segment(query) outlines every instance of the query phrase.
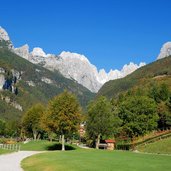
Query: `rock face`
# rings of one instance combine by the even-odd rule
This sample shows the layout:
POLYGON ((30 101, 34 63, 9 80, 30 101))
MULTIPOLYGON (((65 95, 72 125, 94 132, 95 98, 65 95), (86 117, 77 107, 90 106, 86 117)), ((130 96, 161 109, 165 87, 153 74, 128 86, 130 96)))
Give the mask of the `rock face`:
POLYGON ((41 80, 46 83, 48 84, 52 84, 54 82, 50 79, 45 77, 44 76, 41 80))
POLYGON ((93 92, 97 92, 100 88, 101 87, 101 83, 98 80, 98 72, 96 67, 90 63, 88 59, 83 55, 78 54, 76 53, 72 53, 63 51, 59 56, 58 64, 57 68, 59 68, 59 70, 65 77, 70 78, 75 80, 79 83, 83 85, 87 88, 93 92))
POLYGON ((140 63, 139 65, 132 63, 125 65, 121 71, 117 70, 112 70, 108 73, 103 69, 102 69, 98 71, 96 67, 92 64, 90 62, 87 57, 83 55, 75 53, 67 52, 63 51, 60 55, 47 54, 40 48, 34 48, 32 52, 28 55, 28 47, 26 48, 20 47, 22 48, 17 48, 17 50, 21 50, 16 52, 17 54, 35 64, 40 64, 42 65, 46 68, 53 71, 58 70, 61 74, 67 78, 72 79, 76 81, 93 92, 97 92, 102 86, 107 81, 116 79, 121 78, 131 73, 140 67, 146 64, 144 63, 140 63))
POLYGON ((125 65, 121 71, 117 70, 112 70, 108 73, 103 69, 102 68, 99 72, 96 67, 96 66, 92 65, 88 59, 83 55, 82 55, 75 53, 67 52, 63 51, 60 55, 57 56, 53 55, 49 55, 43 54, 43 56, 37 56, 39 55, 34 56, 32 52, 32 58, 31 62, 36 63, 41 63, 46 68, 53 71, 54 70, 58 70, 61 74, 67 78, 73 79, 77 81, 80 84, 87 88, 93 92, 97 92, 101 87, 104 83, 110 80, 121 78, 131 73, 140 67, 146 64, 144 63, 140 63, 139 65, 132 63, 125 65))
POLYGON ((12 99, 9 98, 11 97, 1 95, 1 100, 3 100, 8 104, 12 106, 20 111, 24 111, 23 110, 22 106, 12 99))
POLYGON ((167 57, 171 55, 171 42, 165 42, 167 43, 163 44, 162 49, 161 47, 160 53, 157 58, 157 59, 161 59, 167 57))
POLYGON ((6 46, 10 49, 13 49, 13 45, 10 39, 8 34, 5 29, 3 29, 0 25, 0 42, 3 42, 4 46, 6 46))
POLYGON ((40 57, 46 57, 47 56, 43 50, 42 48, 36 47, 36 49, 35 47, 31 53, 32 56, 35 57, 37 56, 38 57, 42 56, 40 57))
POLYGON ((28 60, 29 60, 29 55, 30 57, 29 50, 29 46, 26 44, 21 47, 17 48, 14 49, 14 51, 15 53, 20 56, 28 60))
POLYGON ((5 84, 5 79, 4 75, 0 74, 0 90, 4 89, 3 88, 4 82, 5 84))
POLYGON ((7 32, 5 30, 5 28, 4 30, 1 26, 0 29, 0 40, 10 41, 10 39, 7 32))

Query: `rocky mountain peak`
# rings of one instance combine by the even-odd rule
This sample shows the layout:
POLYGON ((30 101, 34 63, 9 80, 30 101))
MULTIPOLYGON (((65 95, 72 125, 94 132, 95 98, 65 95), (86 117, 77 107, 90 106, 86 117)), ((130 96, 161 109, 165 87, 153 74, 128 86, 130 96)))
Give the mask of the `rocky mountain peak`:
POLYGON ((1 42, 0 46, 6 47, 10 49, 13 49, 14 48, 12 43, 10 39, 8 34, 5 29, 0 26, 0 44, 1 42))
POLYGON ((0 40, 10 41, 10 39, 8 34, 5 29, 0 26, 0 40))
POLYGON ((43 50, 43 49, 39 47, 35 47, 34 49, 33 47, 33 51, 31 53, 32 56, 37 57, 35 56, 47 57, 47 55, 43 50))
POLYGON ((64 59, 66 59, 69 60, 67 59, 76 60, 77 59, 82 61, 90 63, 88 59, 83 55, 76 53, 63 51, 63 52, 60 53, 62 54, 58 55, 64 59))
POLYGON ((18 48, 16 48, 15 47, 14 52, 18 55, 25 58, 25 59, 29 60, 29 48, 28 44, 26 44, 18 48))
POLYGON ((162 49, 161 47, 160 53, 157 58, 157 59, 161 59, 171 55, 171 42, 165 42, 167 43, 163 44, 162 49))
MULTIPOLYGON (((144 63, 139 64, 139 65, 132 63, 125 65, 121 71, 117 70, 112 70, 112 68, 108 74, 103 68, 98 71, 98 70, 96 66, 90 63, 90 62, 87 57, 81 54, 76 53, 67 51, 62 51, 59 55, 47 54, 46 54, 42 48, 38 47, 33 48, 32 52, 29 52, 29 46, 26 44, 21 47, 17 48, 12 48, 13 53, 14 52, 18 55, 35 64, 40 64, 44 67, 52 71, 57 70, 65 77, 76 81, 93 92, 97 92, 105 82, 116 79, 121 78, 127 75, 144 65, 144 63)), ((0 40, 4 40, 8 42, 9 46, 8 47, 12 45, 12 42, 10 45, 10 39, 7 32, 2 28, 0 28, 0 35, 1 39, 0 40)))

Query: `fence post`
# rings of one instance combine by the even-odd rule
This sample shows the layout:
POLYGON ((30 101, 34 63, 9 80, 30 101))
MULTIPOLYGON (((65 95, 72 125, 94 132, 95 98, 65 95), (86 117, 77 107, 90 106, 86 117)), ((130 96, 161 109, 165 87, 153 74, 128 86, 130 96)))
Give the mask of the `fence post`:
POLYGON ((20 151, 20 145, 18 145, 18 151, 20 151))
POLYGON ((16 151, 20 151, 21 146, 19 145, 21 144, 1 144, 0 147, 0 149, 11 150, 16 151))

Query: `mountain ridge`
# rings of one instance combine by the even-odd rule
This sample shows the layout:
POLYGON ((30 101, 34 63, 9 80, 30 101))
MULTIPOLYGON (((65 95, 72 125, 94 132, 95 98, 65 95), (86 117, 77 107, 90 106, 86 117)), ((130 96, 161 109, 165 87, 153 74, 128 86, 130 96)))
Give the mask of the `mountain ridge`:
POLYGON ((82 107, 87 106, 88 102, 93 99, 95 94, 91 92, 87 89, 81 85, 74 81, 66 78, 57 71, 53 72, 42 67, 34 64, 18 56, 14 53, 5 48, 0 48, 0 105, 1 109, 0 110, 0 117, 7 119, 18 118, 30 107, 34 104, 40 102, 47 105, 48 100, 54 96, 62 92, 66 89, 70 91, 75 94, 78 98, 82 107), (17 92, 16 90, 17 87, 17 92))
MULTIPOLYGON (((22 46, 18 48, 14 48, 14 47, 11 42, 11 47, 9 46, 13 52, 35 64, 38 64, 52 71, 54 70, 58 70, 61 74, 67 78, 72 79, 73 79, 87 88, 91 91, 96 93, 101 87, 104 83, 110 80, 116 79, 124 77, 143 65, 145 65, 145 63, 141 63, 138 65, 131 62, 123 67, 121 71, 117 70, 113 70, 111 69, 108 73, 103 69, 98 70, 96 66, 90 63, 90 62, 86 56, 76 53, 63 51, 58 55, 50 54, 46 54, 43 50, 43 49, 38 47, 34 48, 30 53, 28 44, 22 46), (68 66, 72 66, 73 67, 68 67, 68 66)), ((4 38, 4 35, 6 35, 4 40, 10 40, 8 33, 4 30, 6 29, 1 29, 0 32, 0 37, 4 38)))
MULTIPOLYGON (((153 79, 157 79, 162 78, 167 80, 168 78, 170 81, 171 75, 171 56, 167 56, 169 57, 162 58, 157 60, 138 69, 129 75, 123 78, 115 80, 112 80, 104 84, 97 94, 97 96, 99 96, 103 95, 108 97, 109 98, 118 97, 119 94, 137 86, 144 84, 144 86, 153 79)), ((170 83, 169 86, 170 88, 170 83)))
MULTIPOLYGON (((63 75, 67 78, 73 79, 87 88, 93 92, 97 92, 105 82, 109 81, 109 80, 121 78, 129 74, 138 68, 145 65, 145 63, 141 63, 138 65, 131 62, 127 65, 127 64, 123 67, 121 71, 117 70, 113 70, 111 69, 108 74, 103 68, 98 71, 95 65, 91 64, 87 57, 84 56, 77 53, 62 51, 59 55, 47 54, 44 52, 42 48, 38 48, 34 48, 32 52, 30 52, 30 57, 27 53, 28 58, 27 59, 33 63, 38 64, 39 64, 50 70, 58 70, 63 75)), ((24 54, 22 51, 20 55, 17 51, 16 53, 22 57, 26 58, 26 57, 22 55, 24 54)))

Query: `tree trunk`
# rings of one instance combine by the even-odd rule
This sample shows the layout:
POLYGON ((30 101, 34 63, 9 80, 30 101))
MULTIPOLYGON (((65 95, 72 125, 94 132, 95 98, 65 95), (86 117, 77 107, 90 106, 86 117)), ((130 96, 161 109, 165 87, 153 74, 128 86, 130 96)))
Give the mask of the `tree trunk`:
POLYGON ((52 142, 52 138, 53 139, 51 134, 50 136, 49 134, 49 141, 52 142))
POLYGON ((34 141, 36 141, 37 135, 37 131, 34 131, 33 129, 33 137, 34 141))
POLYGON ((131 140, 132 146, 131 147, 133 151, 135 150, 134 137, 132 137, 131 140))
POLYGON ((99 134, 96 141, 96 149, 99 149, 100 138, 100 134, 99 134))
POLYGON ((52 142, 53 136, 51 132, 49 132, 48 135, 49 141, 52 142))
POLYGON ((42 134, 38 133, 37 138, 37 140, 40 140, 41 135, 42 134))
POLYGON ((65 151, 65 143, 64 134, 62 134, 62 151, 65 151))

